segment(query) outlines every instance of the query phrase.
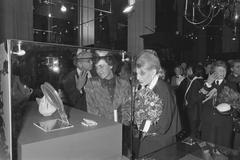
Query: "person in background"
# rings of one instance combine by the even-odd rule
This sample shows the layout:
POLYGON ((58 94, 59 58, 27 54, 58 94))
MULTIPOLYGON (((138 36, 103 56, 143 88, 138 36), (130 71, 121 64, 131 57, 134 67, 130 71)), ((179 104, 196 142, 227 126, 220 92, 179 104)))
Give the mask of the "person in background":
POLYGON ((213 69, 213 63, 211 62, 205 62, 204 64, 205 74, 204 79, 207 79, 210 74, 212 73, 213 69))
POLYGON ((228 80, 229 81, 235 84, 237 88, 238 92, 240 92, 240 59, 235 59, 237 60, 232 60, 230 63, 230 67, 231 73, 229 74, 227 78, 228 80))
POLYGON ((165 69, 161 67, 159 70, 159 78, 161 78, 163 80, 168 82, 168 80, 166 78, 166 70, 165 69))
POLYGON ((92 57, 92 53, 86 50, 80 49, 78 49, 73 62, 76 67, 76 69, 75 69, 69 73, 66 77, 65 76, 62 83, 63 85, 63 92, 67 100, 70 104, 72 106, 77 109, 79 109, 83 111, 87 111, 86 97, 84 88, 83 88, 80 90, 77 89, 76 83, 81 81, 81 83, 85 84, 86 82, 86 78, 82 78, 81 80, 81 77, 85 77, 90 78, 91 76, 90 70, 92 70, 92 64, 93 66, 92 57), (78 81, 76 82, 75 78, 76 79, 77 77, 78 81))
POLYGON ((193 68, 190 64, 186 69, 186 73, 185 77, 177 88, 175 89, 177 101, 177 105, 179 109, 180 117, 181 117, 182 129, 183 129, 181 133, 183 137, 186 136, 187 136, 188 126, 187 112, 184 99, 184 95, 190 83, 193 78, 193 68))
POLYGON ((165 81, 160 78, 159 71, 161 68, 160 62, 155 51, 151 50, 144 50, 138 55, 141 55, 137 58, 136 67, 137 79, 141 88, 136 92, 135 113, 135 123, 139 132, 138 136, 135 136, 139 143, 135 143, 139 146, 135 146, 135 153, 138 158, 142 156, 150 153, 176 142, 176 134, 180 131, 181 127, 176 100, 174 92, 171 88, 165 81), (147 115, 154 112, 155 114, 149 117, 147 115), (141 103, 141 100, 145 101, 146 103, 141 103), (150 101, 148 105, 146 105, 147 101, 150 101), (151 95, 150 97, 148 96, 145 97, 144 95, 151 95), (145 110, 144 112, 141 110, 145 110), (145 116, 141 114, 145 114, 145 116))
POLYGON ((183 71, 183 75, 185 75, 186 77, 187 73, 188 66, 186 62, 182 62, 180 65, 183 71))
POLYGON ((194 138, 200 138, 199 128, 200 124, 200 111, 202 102, 198 92, 202 87, 204 82, 204 79, 203 79, 205 72, 203 67, 199 65, 193 67, 193 78, 191 78, 190 82, 188 85, 184 95, 184 100, 186 108, 187 126, 188 135, 189 135, 194 138))
POLYGON ((211 142, 216 144, 228 147, 232 147, 233 137, 233 129, 232 131, 233 122, 232 118, 233 117, 220 114, 215 107, 218 105, 218 96, 222 91, 225 86, 227 86, 235 90, 234 86, 225 79, 227 71, 227 67, 224 61, 216 61, 213 65, 213 73, 209 75, 203 87, 203 88, 200 89, 199 93, 201 97, 202 104, 201 119, 201 128, 200 126, 201 134, 201 139, 205 141, 211 142))
MULTIPOLYGON (((228 81, 234 84, 237 89, 238 92, 240 92, 240 59, 235 59, 237 60, 232 60, 230 63, 230 68, 231 72, 228 76, 227 79, 228 81)), ((233 147, 236 148, 240 148, 240 131, 236 129, 235 128, 234 141, 233 147)), ((235 117, 234 126, 238 128, 239 128, 240 114, 239 112, 235 112, 234 117, 235 117)))
POLYGON ((171 81, 171 85, 175 88, 177 88, 184 79, 186 77, 183 75, 183 71, 181 66, 177 66, 174 68, 174 73, 176 74, 172 76, 171 81))

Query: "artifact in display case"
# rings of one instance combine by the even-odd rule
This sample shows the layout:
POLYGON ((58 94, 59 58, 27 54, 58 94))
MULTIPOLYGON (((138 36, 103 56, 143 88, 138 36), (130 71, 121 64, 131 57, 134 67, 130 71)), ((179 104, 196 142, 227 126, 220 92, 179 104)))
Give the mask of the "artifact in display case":
POLYGON ((57 110, 59 114, 61 119, 54 119, 41 122, 34 122, 34 125, 46 132, 51 132, 53 131, 65 129, 73 127, 73 125, 69 123, 62 101, 59 96, 58 93, 49 83, 45 82, 45 83, 41 85, 41 89, 44 95, 41 99, 37 98, 37 99, 39 106, 39 111, 42 115, 46 116, 50 116, 57 110))
MULTIPOLYGON (((71 89, 75 84, 74 74, 77 74, 77 67, 75 63, 77 52, 88 50, 94 54, 90 61, 94 67, 94 55, 98 49, 75 46, 26 41, 22 40, 6 40, 0 47, 0 119, 2 124, 0 130, 1 137, 0 160, 23 160, 42 159, 51 160, 56 159, 60 160, 80 158, 87 160, 91 160, 95 159, 99 160, 114 159, 113 157, 121 157, 122 141, 122 125, 106 118, 91 114, 76 107, 74 103, 79 97, 71 98, 73 92, 66 92, 66 89, 71 89), (65 88, 64 84, 66 77, 71 74, 73 78, 69 85, 65 88), (107 147, 100 147, 103 145, 107 147)), ((96 72, 93 67, 91 71, 92 77, 96 76, 96 72)), ((76 60, 86 63, 89 61, 80 58, 76 60)), ((111 54, 118 55, 119 51, 111 51, 111 54)), ((77 88, 74 93, 79 93, 77 88)))

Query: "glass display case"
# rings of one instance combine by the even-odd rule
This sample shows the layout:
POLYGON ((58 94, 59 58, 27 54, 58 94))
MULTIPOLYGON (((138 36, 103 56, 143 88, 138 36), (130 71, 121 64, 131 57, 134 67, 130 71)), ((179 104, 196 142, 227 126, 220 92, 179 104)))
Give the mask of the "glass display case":
MULTIPOLYGON (((77 46, 64 45, 35 42, 19 40, 7 40, 0 45, 0 59, 1 83, 0 87, 1 95, 0 99, 1 101, 1 149, 0 154, 2 159, 20 160, 35 159, 75 159, 80 156, 84 159, 116 159, 122 156, 122 127, 121 123, 116 123, 119 118, 114 117, 117 110, 113 111, 108 111, 111 115, 109 119, 85 112, 80 109, 75 107, 65 90, 71 88, 71 85, 63 86, 70 73, 76 70, 76 59, 81 59, 83 62, 90 58, 93 68, 91 71, 86 71, 89 76, 90 73, 93 80, 96 77, 95 64, 97 58, 96 53, 99 52, 102 54, 108 53, 112 57, 113 71, 118 72, 121 61, 121 51, 92 48, 85 48, 77 46), (84 53, 91 53, 91 58, 79 57, 78 55, 84 53), (101 147, 102 144, 107 147, 101 147)), ((78 70, 73 78, 80 79, 78 70)), ((73 79, 72 84, 76 89, 75 79, 73 79)), ((80 91, 80 95, 86 94, 84 90, 80 91)))
POLYGON ((8 40, 0 45, 0 76, 1 81, 0 90, 1 127, 0 131, 1 137, 0 159, 21 160, 60 160, 73 159, 96 160, 148 159, 157 151, 176 142, 176 135, 181 129, 180 121, 174 93, 167 84, 159 70, 160 64, 156 53, 151 50, 145 50, 149 57, 135 65, 136 60, 134 56, 122 51, 55 44, 16 40, 8 40), (148 85, 144 85, 139 76, 149 81, 148 85), (150 60, 152 67, 146 66, 150 60), (136 71, 135 75, 132 70, 136 71))

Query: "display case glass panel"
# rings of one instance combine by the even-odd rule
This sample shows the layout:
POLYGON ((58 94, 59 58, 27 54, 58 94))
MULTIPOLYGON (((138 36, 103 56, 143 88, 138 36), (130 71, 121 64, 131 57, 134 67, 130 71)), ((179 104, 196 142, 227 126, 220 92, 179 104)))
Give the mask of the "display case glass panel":
POLYGON ((105 160, 122 159, 124 155, 129 157, 142 158, 152 153, 176 142, 176 135, 181 129, 180 121, 174 92, 164 80, 164 75, 156 54, 153 50, 145 50, 149 56, 135 65, 136 60, 134 56, 122 51, 55 44, 16 40, 8 40, 0 45, 0 58, 1 84, 0 88, 1 98, 1 121, 6 125, 1 125, 1 135, 6 135, 3 139, 4 147, 1 152, 5 159, 18 160, 29 160, 36 159, 53 160, 53 156, 57 160, 75 159, 79 157, 85 160, 105 160), (147 66, 149 61, 152 66, 147 66), (132 70, 136 71, 135 75, 132 70))
MULTIPOLYGON (((108 53, 107 57, 111 57, 112 61, 111 65, 114 73, 119 72, 119 67, 121 64, 121 51, 93 48, 87 48, 76 46, 53 44, 20 40, 8 40, 1 44, 0 57, 1 55, 1 89, 2 93, 3 112, 2 116, 5 123, 4 132, 6 136, 6 140, 5 142, 8 149, 5 150, 7 159, 12 159, 14 160, 21 159, 21 152, 18 145, 23 142, 23 128, 26 129, 26 122, 29 117, 33 119, 37 114, 38 118, 30 124, 36 128, 32 130, 38 134, 44 131, 53 133, 57 135, 64 132, 74 131, 84 126, 81 122, 81 117, 73 123, 77 123, 77 125, 71 124, 74 117, 71 112, 76 109, 66 93, 64 83, 70 73, 77 69, 75 61, 80 59, 83 62, 89 62, 89 58, 78 57, 79 52, 87 52, 92 54, 90 60, 93 66, 89 74, 91 74, 91 79, 100 79, 95 69, 96 62, 99 60, 98 57, 97 52, 108 53), (41 114, 44 112, 40 108, 44 94, 43 90, 48 90, 40 87, 47 82, 52 88, 51 90, 53 94, 46 96, 45 101, 50 102, 42 105, 47 113, 48 114, 41 114), (32 112, 32 108, 29 104, 33 102, 37 107, 36 111, 32 112), (56 101, 52 103, 54 93, 60 101, 56 101), (70 119, 69 124, 65 125, 64 116, 66 113, 66 120, 70 119), (62 132, 60 128, 64 128, 65 131, 62 132), (59 109, 61 102, 63 107, 59 109), (52 106, 54 110, 50 111, 52 106), (75 108, 70 111, 72 107, 75 108)), ((112 111, 109 121, 113 121, 120 118, 111 118, 115 112, 112 111)), ((92 122, 96 122, 96 118, 86 117, 92 122)), ((83 121, 90 129, 96 127, 88 124, 83 121)), ((75 80, 74 78, 72 85, 76 87, 75 80)), ((32 141, 30 136, 27 141, 32 141)), ((102 125, 99 121, 99 127, 102 125)), ((77 75, 75 78, 80 78, 77 75)), ((79 108, 75 111, 78 112, 79 108)), ((80 74, 77 71, 76 74, 80 74)), ((90 115, 95 115, 91 113, 90 115)))

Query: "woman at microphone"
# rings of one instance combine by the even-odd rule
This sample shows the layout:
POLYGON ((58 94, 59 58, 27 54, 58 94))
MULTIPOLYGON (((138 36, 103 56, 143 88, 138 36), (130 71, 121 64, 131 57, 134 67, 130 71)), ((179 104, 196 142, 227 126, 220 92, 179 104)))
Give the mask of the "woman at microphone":
POLYGON ((173 143, 176 142, 175 136, 181 129, 180 119, 176 103, 175 95, 173 91, 169 85, 160 77, 159 71, 161 71, 161 67, 159 59, 156 52, 152 50, 143 50, 139 55, 136 62, 136 67, 137 79, 140 85, 136 91, 135 106, 134 119, 134 123, 137 127, 139 138, 139 144, 137 152, 138 152, 138 157, 140 157, 160 149, 173 143))

